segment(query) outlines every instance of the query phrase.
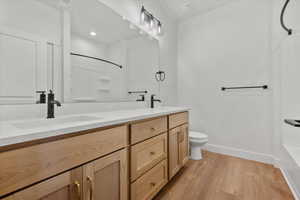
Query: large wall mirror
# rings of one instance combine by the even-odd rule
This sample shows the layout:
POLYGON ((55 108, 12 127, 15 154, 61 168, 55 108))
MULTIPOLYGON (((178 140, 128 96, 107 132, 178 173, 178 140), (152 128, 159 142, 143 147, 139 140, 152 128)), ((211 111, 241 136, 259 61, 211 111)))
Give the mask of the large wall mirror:
POLYGON ((123 19, 120 15, 97 0, 73 0, 71 3, 71 62, 71 99, 73 102, 96 101, 125 101, 136 98, 133 92, 146 91, 150 93, 158 93, 158 84, 155 79, 155 73, 158 69, 159 46, 157 41, 139 33, 139 29, 129 22, 123 19))
POLYGON ((14 0, 0 0, 0 104, 33 104, 38 103, 40 93, 35 92, 54 90, 57 99, 69 103, 135 101, 145 90, 149 94, 159 94, 159 83, 155 78, 155 74, 159 69, 159 45, 158 40, 154 39, 98 0, 28 0, 24 1, 14 0))

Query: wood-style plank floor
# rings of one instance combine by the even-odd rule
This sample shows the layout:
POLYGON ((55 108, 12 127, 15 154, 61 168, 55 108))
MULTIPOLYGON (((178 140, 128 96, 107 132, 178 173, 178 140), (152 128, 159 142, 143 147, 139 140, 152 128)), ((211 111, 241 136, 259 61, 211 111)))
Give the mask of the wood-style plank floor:
POLYGON ((186 167, 181 170, 172 180, 155 198, 155 200, 294 200, 292 194, 279 169, 275 168, 270 165, 229 156, 208 152, 204 152, 204 159, 201 161, 189 161, 186 167))

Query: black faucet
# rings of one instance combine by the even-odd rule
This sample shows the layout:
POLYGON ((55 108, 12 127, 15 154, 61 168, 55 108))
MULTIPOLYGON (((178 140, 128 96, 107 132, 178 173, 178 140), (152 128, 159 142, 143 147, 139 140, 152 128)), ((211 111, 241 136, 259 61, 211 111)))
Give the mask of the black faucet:
POLYGON ((48 99, 47 104, 48 102, 47 118, 50 119, 55 118, 54 113, 54 105, 57 105, 59 108, 61 105, 61 103, 59 101, 55 100, 55 96, 52 90, 51 89, 48 95, 48 99))
POLYGON ((151 95, 151 108, 154 108, 154 102, 160 102, 162 101, 158 99, 154 99, 155 95, 151 95))
POLYGON ((135 100, 138 102, 144 102, 145 100, 145 95, 138 95, 142 98, 135 100))

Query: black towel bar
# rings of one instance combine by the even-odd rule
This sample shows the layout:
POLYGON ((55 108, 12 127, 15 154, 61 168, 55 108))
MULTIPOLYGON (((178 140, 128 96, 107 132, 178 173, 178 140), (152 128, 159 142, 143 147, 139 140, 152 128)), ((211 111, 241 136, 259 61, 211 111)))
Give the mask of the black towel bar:
POLYGON ((129 91, 128 94, 146 94, 149 92, 145 90, 146 91, 129 91))
POLYGON ((252 86, 238 87, 222 87, 221 89, 222 91, 236 89, 253 89, 257 88, 268 89, 268 85, 264 85, 262 86, 252 86))

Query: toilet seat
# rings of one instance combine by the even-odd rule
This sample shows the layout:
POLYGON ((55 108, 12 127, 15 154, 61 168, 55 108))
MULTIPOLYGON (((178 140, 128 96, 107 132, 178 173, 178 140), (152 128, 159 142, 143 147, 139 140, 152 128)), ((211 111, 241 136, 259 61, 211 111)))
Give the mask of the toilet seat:
POLYGON ((206 134, 198 132, 192 131, 189 132, 189 137, 191 142, 196 142, 203 143, 208 141, 208 136, 206 134))

